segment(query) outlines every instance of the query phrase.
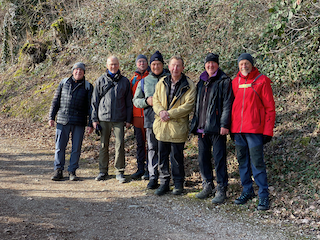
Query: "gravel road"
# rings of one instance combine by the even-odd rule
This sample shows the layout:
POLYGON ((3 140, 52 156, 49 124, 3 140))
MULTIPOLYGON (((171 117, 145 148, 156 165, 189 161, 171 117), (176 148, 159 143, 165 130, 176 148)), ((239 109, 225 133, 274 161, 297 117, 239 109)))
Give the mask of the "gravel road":
POLYGON ((160 197, 154 195, 152 190, 146 190, 147 181, 131 181, 125 184, 120 184, 115 180, 114 176, 108 180, 99 182, 93 180, 98 170, 89 166, 81 166, 77 173, 81 181, 71 182, 66 177, 64 181, 55 182, 50 180, 53 166, 53 150, 41 149, 23 140, 5 138, 1 140, 0 153, 0 239, 46 239, 50 240, 71 239, 86 239, 90 240, 101 239, 135 239, 139 240, 148 239, 180 240, 223 239, 306 239, 295 230, 285 226, 285 224, 275 225, 268 220, 268 213, 263 213, 258 217, 254 216, 251 218, 241 212, 238 206, 229 207, 225 205, 214 206, 210 203, 210 199, 203 201, 195 199, 193 195, 174 196, 170 194, 160 197))

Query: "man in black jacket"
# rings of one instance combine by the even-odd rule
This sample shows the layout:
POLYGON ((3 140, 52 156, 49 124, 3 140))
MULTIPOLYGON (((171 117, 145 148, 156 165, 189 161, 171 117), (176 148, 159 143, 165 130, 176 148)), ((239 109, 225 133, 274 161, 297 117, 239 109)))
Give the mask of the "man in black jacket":
POLYGON ((191 126, 191 132, 198 135, 198 150, 199 148, 198 160, 201 174, 203 181, 203 190, 195 196, 198 198, 203 199, 208 197, 214 193, 213 175, 212 171, 213 171, 211 160, 211 149, 213 146, 213 155, 217 179, 217 192, 211 203, 222 203, 226 198, 226 192, 228 183, 228 179, 226 161, 226 136, 229 132, 231 121, 231 112, 233 97, 231 85, 231 80, 219 67, 219 57, 217 54, 209 53, 205 59, 205 71, 200 75, 200 79, 197 85, 197 94, 195 111, 191 126))
POLYGON ((53 127, 57 115, 56 139, 54 168, 55 172, 54 176, 51 179, 55 181, 63 179, 63 173, 65 162, 65 150, 69 139, 69 135, 71 132, 72 150, 70 160, 70 164, 68 167, 69 179, 73 181, 78 180, 75 172, 79 165, 79 160, 81 152, 81 147, 85 129, 89 115, 88 133, 92 133, 93 130, 90 118, 91 112, 91 99, 93 88, 92 84, 85 80, 84 73, 85 75, 85 64, 78 62, 72 67, 72 76, 61 81, 55 93, 49 113, 49 126, 53 127))
POLYGON ((112 128, 115 136, 115 156, 114 165, 116 173, 116 179, 121 183, 127 182, 124 176, 125 162, 124 137, 124 125, 128 128, 130 127, 132 120, 132 113, 133 109, 132 100, 132 93, 129 80, 120 73, 119 66, 119 62, 118 58, 114 56, 110 56, 107 60, 107 69, 105 73, 96 80, 92 98, 92 117, 93 127, 101 126, 101 146, 99 156, 99 175, 94 179, 98 181, 106 180, 108 176, 109 154, 109 142, 112 128))

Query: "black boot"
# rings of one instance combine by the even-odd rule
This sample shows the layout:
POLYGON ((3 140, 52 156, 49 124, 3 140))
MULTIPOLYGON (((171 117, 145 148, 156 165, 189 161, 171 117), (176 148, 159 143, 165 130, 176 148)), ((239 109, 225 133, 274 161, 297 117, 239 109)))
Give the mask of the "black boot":
POLYGON ((63 171, 60 169, 56 169, 54 174, 51 179, 54 181, 58 181, 63 179, 63 171))

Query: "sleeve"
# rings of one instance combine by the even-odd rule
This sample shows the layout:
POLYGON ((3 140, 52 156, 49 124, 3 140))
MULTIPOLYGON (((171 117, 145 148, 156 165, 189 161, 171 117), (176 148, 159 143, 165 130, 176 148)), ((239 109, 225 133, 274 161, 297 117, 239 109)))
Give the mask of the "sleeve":
POLYGON ((52 102, 49 112, 49 120, 55 120, 55 118, 60 107, 61 92, 63 84, 61 82, 55 92, 52 102))
POLYGON ((275 104, 273 96, 273 92, 271 86, 271 81, 270 79, 266 77, 266 80, 262 89, 262 100, 265 110, 265 122, 264 126, 263 135, 272 136, 273 136, 273 130, 275 122, 275 104))
POLYGON ((127 110, 126 114, 127 118, 126 122, 128 123, 132 123, 133 113, 132 95, 132 90, 131 92, 130 83, 128 79, 127 83, 128 82, 127 88, 126 99, 125 98, 126 104, 126 112, 127 110))
POLYGON ((90 85, 90 89, 88 93, 88 100, 87 98, 88 104, 88 117, 89 115, 88 119, 89 119, 88 123, 88 127, 92 127, 92 117, 91 119, 92 111, 92 107, 91 103, 93 91, 93 87, 91 83, 90 85))
POLYGON ((155 114, 159 116, 159 113, 164 110, 166 110, 163 106, 161 102, 161 87, 162 81, 160 81, 156 84, 155 89, 155 91, 153 97, 153 109, 155 113, 155 114))
POLYGON ((133 105, 138 108, 145 108, 149 106, 146 102, 145 99, 145 95, 142 90, 141 87, 141 81, 140 81, 137 86, 133 99, 133 105))
POLYGON ((228 80, 225 81, 224 80, 222 92, 223 90, 222 99, 222 109, 221 118, 220 120, 221 126, 219 126, 227 129, 230 129, 231 125, 231 118, 232 104, 234 99, 231 81, 229 77, 228 80))
POLYGON ((92 95, 91 100, 91 118, 92 122, 97 122, 99 121, 98 116, 98 111, 99 105, 101 98, 100 100, 99 87, 99 79, 95 82, 95 86, 94 86, 92 95))

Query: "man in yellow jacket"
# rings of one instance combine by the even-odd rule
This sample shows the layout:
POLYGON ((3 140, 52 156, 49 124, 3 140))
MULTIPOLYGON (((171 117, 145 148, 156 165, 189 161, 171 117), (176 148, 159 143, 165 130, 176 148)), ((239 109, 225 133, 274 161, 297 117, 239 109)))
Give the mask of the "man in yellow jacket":
POLYGON ((195 85, 193 81, 189 79, 186 75, 182 73, 184 66, 184 60, 179 56, 175 56, 170 59, 169 66, 170 75, 164 77, 160 79, 156 86, 154 95, 153 96, 153 109, 155 113, 155 120, 153 125, 153 129, 155 136, 159 143, 158 147, 159 159, 159 171, 160 185, 155 194, 160 196, 169 191, 170 172, 169 171, 169 156, 170 154, 171 169, 174 185, 173 194, 178 195, 182 194, 185 175, 184 166, 184 158, 183 151, 185 142, 187 139, 189 131, 189 114, 192 110, 194 106, 196 91, 195 85))

